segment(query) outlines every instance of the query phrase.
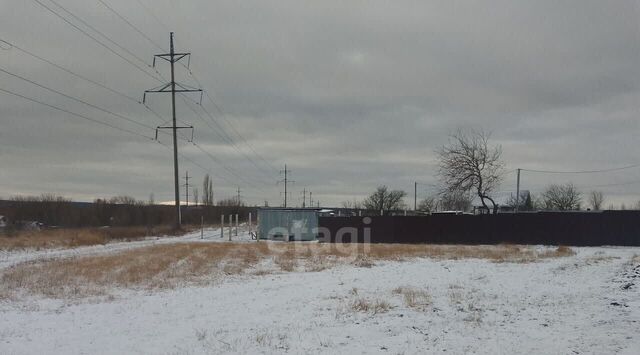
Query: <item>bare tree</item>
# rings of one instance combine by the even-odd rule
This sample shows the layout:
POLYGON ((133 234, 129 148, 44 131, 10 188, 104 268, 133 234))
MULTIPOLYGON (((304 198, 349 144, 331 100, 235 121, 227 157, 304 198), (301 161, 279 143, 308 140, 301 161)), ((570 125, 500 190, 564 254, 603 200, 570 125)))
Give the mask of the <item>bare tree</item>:
POLYGON ((472 203, 472 198, 470 197, 469 192, 462 191, 456 190, 458 191, 446 191, 440 194, 439 206, 441 210, 446 211, 470 211, 472 203))
POLYGON ((498 206, 490 195, 499 185, 501 181, 501 175, 504 165, 501 159, 502 150, 501 146, 489 147, 489 141, 490 135, 482 131, 474 131, 466 132, 459 130, 451 135, 448 145, 443 146, 438 152, 439 160, 439 177, 444 186, 445 193, 458 191, 467 192, 473 191, 480 199, 483 206, 489 211, 486 200, 491 202, 493 209, 493 213, 497 213, 498 206))
POLYGON ((362 204, 358 201, 355 199, 352 201, 346 200, 342 202, 342 206, 343 208, 352 209, 360 209, 362 208, 362 204))
POLYGON ((516 198, 517 194, 511 194, 509 198, 506 203, 506 205, 514 209, 514 211, 517 205, 519 211, 530 211, 534 210, 534 202, 529 191, 521 191, 519 200, 517 197, 516 198))
POLYGON ((130 196, 122 195, 121 196, 117 196, 113 197, 109 200, 109 203, 113 204, 132 205, 136 205, 137 203, 136 199, 130 196))
POLYGON ((602 192, 600 191, 591 191, 589 195, 589 203, 592 209, 596 211, 601 210, 602 207, 604 203, 604 196, 602 192))
POLYGON ((435 197, 429 196, 419 202, 417 207, 418 211, 427 212, 431 212, 435 211, 437 203, 437 201, 435 197))
POLYGON ((194 204, 197 206, 199 203, 199 192, 197 188, 193 188, 193 196, 194 204))
POLYGON ((551 210, 558 210, 562 211, 573 210, 579 210, 582 200, 581 194, 571 182, 563 185, 553 184, 547 187, 542 194, 543 201, 546 209, 551 210))
POLYGON ((237 198, 238 197, 232 197, 230 198, 226 198, 218 201, 217 205, 219 206, 230 207, 244 207, 245 203, 237 198))
POLYGON ((211 206, 214 205, 213 185, 213 181, 212 180, 208 174, 206 174, 204 178, 203 185, 203 189, 202 204, 207 206, 211 206))
POLYGON ((406 192, 399 190, 389 190, 387 186, 379 186, 376 191, 364 200, 362 204, 365 209, 386 212, 393 210, 399 210, 405 208, 405 204, 403 199, 406 195, 406 192))

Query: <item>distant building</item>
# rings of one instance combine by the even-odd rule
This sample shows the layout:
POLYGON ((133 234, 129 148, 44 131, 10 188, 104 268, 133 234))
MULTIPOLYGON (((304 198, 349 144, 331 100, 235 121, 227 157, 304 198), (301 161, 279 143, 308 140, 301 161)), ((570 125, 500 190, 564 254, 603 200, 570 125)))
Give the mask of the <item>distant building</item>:
MULTIPOLYGON (((503 193, 493 197, 498 207, 498 213, 504 213, 515 212, 516 199, 516 195, 515 191, 510 193, 503 193)), ((520 193, 519 206, 520 204, 519 212, 532 211, 531 200, 531 195, 529 190, 521 190, 520 193), (528 206, 526 205, 528 200, 528 206)), ((477 197, 473 203, 473 210, 474 214, 486 214, 491 213, 481 203, 477 197)), ((487 203, 490 210, 492 206, 488 200, 487 203)))

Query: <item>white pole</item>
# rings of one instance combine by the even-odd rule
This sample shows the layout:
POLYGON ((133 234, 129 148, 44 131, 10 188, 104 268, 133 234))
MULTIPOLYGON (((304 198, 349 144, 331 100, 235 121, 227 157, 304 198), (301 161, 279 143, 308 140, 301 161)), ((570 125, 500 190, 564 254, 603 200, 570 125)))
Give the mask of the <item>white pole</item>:
POLYGON ((232 217, 234 217, 230 214, 229 216, 228 214, 229 229, 228 233, 229 241, 233 240, 232 239, 233 223, 232 217))
POLYGON ((238 236, 239 220, 239 215, 237 214, 235 214, 235 234, 236 238, 238 236))
POLYGON ((380 215, 383 216, 384 214, 384 212, 382 208, 380 211, 380 215))
POLYGON ((222 214, 221 217, 220 235, 220 238, 224 238, 224 214, 222 214))
POLYGON ((517 184, 516 201, 515 212, 518 212, 519 210, 520 196, 520 178, 521 170, 519 167, 517 170, 517 184))
POLYGON ((201 216, 201 239, 204 239, 204 218, 205 217, 201 216))
POLYGON ((249 230, 250 234, 252 231, 252 214, 250 211, 248 217, 249 230))

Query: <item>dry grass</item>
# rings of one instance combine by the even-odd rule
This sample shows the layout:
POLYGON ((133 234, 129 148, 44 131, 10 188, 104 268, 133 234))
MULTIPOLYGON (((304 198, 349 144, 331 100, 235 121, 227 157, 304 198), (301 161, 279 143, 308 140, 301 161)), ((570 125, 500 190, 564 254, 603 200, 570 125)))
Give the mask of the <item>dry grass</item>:
POLYGON ((533 262, 543 259, 570 256, 576 253, 570 248, 563 246, 553 249, 537 250, 533 247, 507 244, 499 245, 440 245, 418 244, 352 244, 347 246, 338 244, 317 244, 313 254, 331 256, 339 258, 350 258, 356 266, 371 267, 376 260, 383 260, 400 261, 415 258, 427 258, 455 260, 472 258, 477 259, 484 259, 494 262, 533 262))
POLYGON ((253 266, 267 254, 267 246, 261 243, 243 245, 221 243, 216 245, 193 243, 162 245, 136 249, 116 254, 109 255, 56 260, 22 264, 8 269, 0 277, 0 292, 22 291, 28 294, 42 295, 53 298, 70 298, 107 295, 115 288, 146 289, 161 289, 172 288, 187 284, 197 284, 214 280, 222 275, 239 274, 253 266))
POLYGON ((432 303, 432 299, 429 293, 423 290, 412 287, 403 286, 392 290, 393 295, 394 294, 403 296, 404 303, 407 307, 419 310, 426 310, 432 303))
POLYGON ((483 315, 483 309, 477 305, 477 298, 476 294, 477 290, 465 291, 463 287, 459 285, 452 285, 449 286, 448 296, 451 306, 464 315, 463 321, 477 325, 481 323, 483 315))
POLYGON ((274 260, 275 264, 279 266, 281 270, 289 272, 294 271, 297 264, 297 255, 293 249, 288 249, 283 252, 275 257, 274 260))
MULTIPOLYGON (((23 295, 37 295, 55 298, 75 298, 93 296, 104 296, 119 288, 148 290, 174 288, 182 285, 211 283, 225 276, 242 274, 251 269, 251 274, 258 276, 276 272, 270 264, 260 264, 271 259, 280 271, 289 272, 297 270, 300 263, 306 271, 319 271, 341 264, 349 264, 370 268, 376 260, 402 260, 421 257, 443 259, 481 258, 496 262, 530 262, 545 258, 563 257, 574 253, 570 248, 562 247, 541 252, 531 247, 506 245, 490 246, 434 245, 358 245, 354 248, 345 249, 341 246, 329 244, 291 243, 180 243, 139 248, 115 254, 48 260, 20 264, 2 271, 0 275, 0 298, 19 298, 23 295)), ((408 306, 418 308, 427 306, 429 301, 427 292, 406 289, 401 292, 408 306)), ((384 303, 374 305, 375 312, 384 311, 384 303)))
POLYGON ((388 302, 383 300, 377 299, 373 301, 370 301, 364 298, 356 298, 350 305, 350 309, 354 312, 359 312, 376 314, 383 313, 387 312, 391 307, 391 306, 388 302))
POLYGON ((42 249, 57 248, 72 248, 81 246, 85 246, 105 244, 111 241, 129 241, 151 236, 168 235, 180 235, 193 229, 191 228, 186 228, 182 231, 175 231, 171 226, 157 226, 155 227, 129 227, 95 228, 53 229, 38 231, 28 231, 18 232, 12 235, 0 235, 0 250, 42 249))

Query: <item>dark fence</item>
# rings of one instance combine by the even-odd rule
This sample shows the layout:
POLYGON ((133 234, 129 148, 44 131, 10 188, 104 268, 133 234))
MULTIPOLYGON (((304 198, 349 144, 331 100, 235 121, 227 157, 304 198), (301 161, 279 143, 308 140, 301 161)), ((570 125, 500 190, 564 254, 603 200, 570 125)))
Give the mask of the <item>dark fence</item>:
POLYGON ((497 244, 501 243, 588 246, 613 245, 622 246, 640 246, 640 211, 606 211, 602 212, 547 212, 486 215, 448 215, 349 217, 320 217, 319 227, 324 229, 329 235, 321 235, 321 240, 331 242, 413 243, 454 244, 497 244))
MULTIPOLYGON (((36 221, 42 223, 46 226, 71 227, 117 226, 140 226, 169 225, 175 222, 175 207, 170 205, 122 204, 116 204, 101 202, 92 203, 61 201, 0 201, 0 215, 5 216, 10 226, 18 224, 22 221, 36 221)), ((184 224, 200 224, 203 219, 205 224, 219 224, 221 215, 238 214, 241 221, 246 221, 251 211, 255 217, 256 207, 218 206, 182 206, 182 220, 184 224)))

